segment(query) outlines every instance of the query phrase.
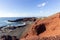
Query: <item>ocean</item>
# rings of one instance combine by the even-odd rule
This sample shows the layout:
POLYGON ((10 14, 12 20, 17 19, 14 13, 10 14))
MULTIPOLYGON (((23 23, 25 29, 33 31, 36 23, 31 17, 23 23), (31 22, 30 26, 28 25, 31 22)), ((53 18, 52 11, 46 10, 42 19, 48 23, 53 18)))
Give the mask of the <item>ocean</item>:
POLYGON ((0 20, 0 27, 7 25, 8 25, 8 20, 14 20, 19 19, 24 17, 1 17, 0 20))

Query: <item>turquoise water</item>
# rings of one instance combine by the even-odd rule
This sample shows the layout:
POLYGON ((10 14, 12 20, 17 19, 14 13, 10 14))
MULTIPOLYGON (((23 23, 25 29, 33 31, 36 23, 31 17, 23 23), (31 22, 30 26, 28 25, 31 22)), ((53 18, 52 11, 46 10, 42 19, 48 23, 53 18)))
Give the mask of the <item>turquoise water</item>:
MULTIPOLYGON (((22 18, 23 17, 3 17, 1 18, 0 19, 0 27, 3 26, 8 25, 8 20, 14 20, 22 18)), ((20 23, 16 23, 14 24, 18 24, 20 23)))

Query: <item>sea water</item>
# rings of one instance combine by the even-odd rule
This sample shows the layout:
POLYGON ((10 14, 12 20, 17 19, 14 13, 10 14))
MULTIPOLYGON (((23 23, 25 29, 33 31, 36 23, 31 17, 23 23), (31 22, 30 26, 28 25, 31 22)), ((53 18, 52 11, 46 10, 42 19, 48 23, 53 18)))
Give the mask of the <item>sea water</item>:
MULTIPOLYGON (((19 19, 24 17, 1 17, 0 20, 0 27, 3 26, 8 25, 8 20, 14 20, 19 19)), ((15 22, 15 24, 16 24, 16 23, 15 22)), ((18 24, 19 24, 19 23, 18 22, 18 24)))

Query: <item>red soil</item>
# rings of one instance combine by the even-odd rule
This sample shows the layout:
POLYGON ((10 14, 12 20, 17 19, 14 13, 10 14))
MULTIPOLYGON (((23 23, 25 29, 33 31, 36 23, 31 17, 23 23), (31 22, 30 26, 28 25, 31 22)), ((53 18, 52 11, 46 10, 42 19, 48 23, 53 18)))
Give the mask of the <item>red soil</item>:
POLYGON ((25 36, 20 40, 37 40, 44 37, 48 37, 53 36, 60 35, 60 12, 58 13, 57 13, 54 15, 48 17, 48 18, 43 19, 39 20, 41 19, 37 19, 37 20, 33 25, 32 23, 31 27, 27 33, 26 36, 25 36))

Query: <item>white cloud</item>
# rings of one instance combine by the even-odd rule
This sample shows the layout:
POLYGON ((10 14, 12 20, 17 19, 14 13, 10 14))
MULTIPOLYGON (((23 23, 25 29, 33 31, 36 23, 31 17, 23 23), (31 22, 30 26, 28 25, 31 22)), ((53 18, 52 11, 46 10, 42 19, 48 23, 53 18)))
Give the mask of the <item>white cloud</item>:
POLYGON ((0 17, 27 17, 29 15, 26 13, 10 13, 0 12, 0 17))
POLYGON ((37 7, 44 7, 46 4, 46 2, 40 4, 38 4, 37 7))
POLYGON ((40 13, 42 13, 44 12, 40 10, 40 13))
MULTIPOLYGON (((10 13, 0 12, 0 17, 36 17, 40 16, 39 12, 38 14, 28 13, 10 13)), ((42 12, 42 11, 41 10, 41 12, 42 12)))
POLYGON ((41 16, 39 14, 27 13, 16 13, 10 12, 12 13, 8 12, 10 13, 4 12, 0 12, 0 17, 34 17, 41 16))
POLYGON ((43 11, 39 11, 41 12, 36 14, 30 13, 19 13, 7 12, 0 12, 0 17, 36 17, 43 16, 43 11))

